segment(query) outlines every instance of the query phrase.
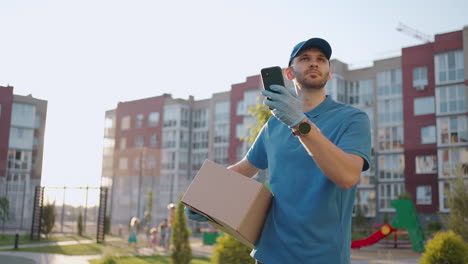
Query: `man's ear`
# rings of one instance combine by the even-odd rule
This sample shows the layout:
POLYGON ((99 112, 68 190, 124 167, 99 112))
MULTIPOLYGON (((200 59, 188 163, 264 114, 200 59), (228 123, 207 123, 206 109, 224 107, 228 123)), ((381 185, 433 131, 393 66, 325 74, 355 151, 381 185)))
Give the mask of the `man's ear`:
POLYGON ((295 77, 290 67, 288 67, 284 69, 284 74, 287 78, 289 80, 293 80, 295 77))
POLYGON ((327 81, 329 81, 331 79, 332 75, 332 71, 331 68, 328 74, 327 81))

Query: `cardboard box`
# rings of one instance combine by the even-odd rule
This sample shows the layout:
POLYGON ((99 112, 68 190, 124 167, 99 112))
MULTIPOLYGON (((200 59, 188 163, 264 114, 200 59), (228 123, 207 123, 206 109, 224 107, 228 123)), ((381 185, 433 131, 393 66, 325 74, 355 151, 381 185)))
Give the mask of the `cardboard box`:
POLYGON ((252 179, 230 170, 206 159, 182 199, 182 203, 194 211, 203 215, 208 218, 211 225, 231 235, 241 242, 253 248, 258 239, 263 227, 265 219, 270 207, 272 196, 271 192, 262 184, 252 179))

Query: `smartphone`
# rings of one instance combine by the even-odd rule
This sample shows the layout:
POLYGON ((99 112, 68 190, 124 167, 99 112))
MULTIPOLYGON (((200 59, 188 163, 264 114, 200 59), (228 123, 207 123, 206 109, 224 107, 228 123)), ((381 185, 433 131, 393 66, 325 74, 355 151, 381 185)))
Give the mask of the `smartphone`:
POLYGON ((278 85, 285 86, 284 82, 283 73, 282 69, 278 66, 274 66, 274 67, 265 68, 261 69, 261 74, 263 85, 265 90, 271 91, 270 88, 271 85, 278 85))

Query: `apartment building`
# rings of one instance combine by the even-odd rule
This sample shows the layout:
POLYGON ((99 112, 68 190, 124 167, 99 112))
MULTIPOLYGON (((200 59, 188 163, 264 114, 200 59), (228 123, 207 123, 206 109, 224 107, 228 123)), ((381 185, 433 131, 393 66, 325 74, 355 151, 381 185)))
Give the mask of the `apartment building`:
POLYGON ((9 200, 10 218, 5 224, 5 228, 26 229, 31 227, 33 202, 34 196, 34 187, 40 185, 41 177, 44 142, 45 127, 47 108, 47 101, 34 98, 32 95, 24 96, 13 94, 14 88, 10 86, 4 87, 0 86, 0 197, 5 197, 9 200))
MULTIPOLYGON (((462 30, 436 35, 434 42, 402 49, 402 56, 374 61, 372 66, 358 69, 350 69, 347 64, 336 59, 331 61, 333 76, 326 86, 327 94, 337 101, 352 105, 366 112, 371 122, 372 146, 372 157, 370 170, 362 173, 357 189, 356 206, 360 206, 365 215, 377 222, 381 222, 385 213, 391 218, 395 212, 389 202, 402 194, 410 194, 423 221, 437 220, 437 214, 448 212, 446 192, 457 167, 466 177, 468 160, 467 100, 468 70, 463 66, 468 64, 468 26, 462 30)), ((146 188, 152 186, 156 215, 161 218, 165 217, 166 204, 177 201, 179 193, 184 191, 206 157, 223 165, 232 164, 244 157, 250 145, 240 138, 247 136, 247 128, 256 121, 247 111, 252 106, 262 102, 259 90, 263 89, 259 75, 247 77, 245 82, 233 84, 228 92, 215 94, 209 99, 195 101, 192 96, 188 100, 174 99, 169 95, 118 104, 118 109, 106 112, 106 131, 115 136, 113 140, 105 139, 114 158, 107 156, 107 161, 115 163, 107 166, 106 183, 112 183, 112 192, 125 193, 112 200, 118 203, 128 201, 124 206, 112 206, 126 212, 121 216, 126 221, 134 215, 141 216, 144 209, 146 188), (152 132, 155 143, 151 147, 151 134, 141 134, 144 138, 136 139, 138 133, 130 135, 130 131, 139 131, 138 122, 144 124, 153 110, 163 124, 152 132), (145 153, 154 152, 154 168, 149 172, 149 165, 143 169, 139 158, 143 158, 143 148, 145 153), (126 184, 114 184, 126 177, 126 184), (130 151, 135 156, 129 157, 130 151), (140 200, 138 207, 137 196, 140 200)), ((263 171, 256 177, 261 181, 267 180, 269 172, 263 171)), ((286 86, 293 87, 292 83, 286 79, 286 86)), ((112 213, 113 220, 118 214, 112 213)))

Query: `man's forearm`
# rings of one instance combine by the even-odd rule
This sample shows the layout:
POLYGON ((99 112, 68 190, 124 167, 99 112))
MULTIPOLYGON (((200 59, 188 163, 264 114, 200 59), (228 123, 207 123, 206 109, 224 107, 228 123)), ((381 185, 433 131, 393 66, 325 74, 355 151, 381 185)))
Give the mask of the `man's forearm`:
POLYGON ((357 155, 346 153, 326 138, 314 124, 311 124, 312 128, 309 133, 298 137, 304 147, 313 158, 326 177, 342 188, 347 189, 352 187, 358 183, 363 166, 363 159, 357 155))
POLYGON ((250 178, 254 176, 254 175, 258 173, 259 169, 254 166, 245 158, 235 164, 228 167, 226 168, 228 169, 239 173, 245 176, 250 178))

